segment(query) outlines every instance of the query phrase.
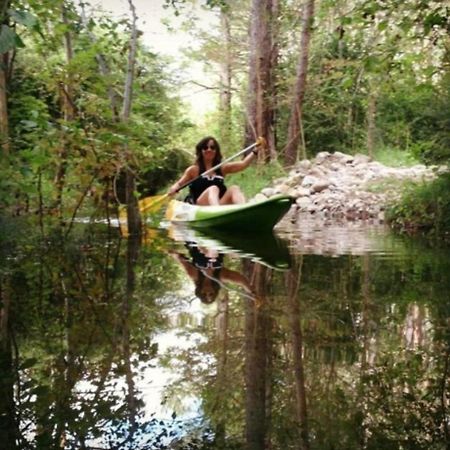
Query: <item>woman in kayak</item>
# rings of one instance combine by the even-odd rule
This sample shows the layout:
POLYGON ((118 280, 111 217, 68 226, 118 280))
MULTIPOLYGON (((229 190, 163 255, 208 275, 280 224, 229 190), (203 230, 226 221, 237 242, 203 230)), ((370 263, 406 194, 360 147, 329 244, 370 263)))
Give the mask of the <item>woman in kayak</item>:
POLYGON ((221 163, 222 157, 219 144, 214 137, 209 136, 202 139, 196 146, 196 160, 194 164, 188 167, 182 176, 168 191, 169 195, 175 195, 179 188, 193 180, 196 180, 189 186, 190 192, 186 200, 190 203, 200 205, 209 205, 238 204, 245 203, 245 198, 239 187, 235 185, 226 188, 224 181, 224 177, 229 174, 239 172, 248 167, 257 154, 257 146, 240 161, 226 163, 212 173, 204 175, 196 179, 201 174, 215 166, 221 163))

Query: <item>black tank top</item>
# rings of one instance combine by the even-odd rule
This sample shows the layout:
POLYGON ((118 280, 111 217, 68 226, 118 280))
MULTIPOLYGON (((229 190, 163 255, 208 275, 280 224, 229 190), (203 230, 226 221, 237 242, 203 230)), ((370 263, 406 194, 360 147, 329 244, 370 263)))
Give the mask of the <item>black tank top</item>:
POLYGON ((190 193, 188 197, 188 201, 195 204, 198 198, 205 190, 211 186, 217 186, 219 189, 219 198, 221 198, 225 193, 227 189, 224 182, 224 178, 220 170, 215 174, 211 174, 203 175, 190 184, 189 189, 190 189, 190 193))
POLYGON ((210 268, 217 269, 221 269, 223 265, 224 255, 225 254, 219 253, 217 257, 218 258, 214 258, 207 256, 202 252, 198 248, 195 243, 191 242, 187 242, 185 244, 189 251, 192 261, 193 265, 197 268, 202 270, 210 268))

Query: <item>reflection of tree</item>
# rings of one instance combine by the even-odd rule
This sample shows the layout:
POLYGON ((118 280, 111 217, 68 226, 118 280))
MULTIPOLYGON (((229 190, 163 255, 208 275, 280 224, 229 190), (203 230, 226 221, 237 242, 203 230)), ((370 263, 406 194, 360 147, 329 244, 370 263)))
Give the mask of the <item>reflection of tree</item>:
POLYGON ((154 283, 153 274, 160 280, 171 279, 167 284, 174 283, 173 270, 168 268, 164 258, 149 249, 144 258, 138 259, 138 243, 129 241, 126 256, 122 255, 121 242, 109 231, 90 229, 91 233, 85 236, 80 229, 74 228, 75 236, 62 241, 58 233, 55 241, 51 235, 44 241, 33 242, 33 235, 22 237, 21 245, 30 249, 23 258, 19 250, 14 258, 7 258, 9 271, 13 274, 7 291, 5 280, 1 285, 2 306, 0 310, 1 340, 1 388, 4 395, 0 401, 2 411, 7 409, 7 414, 0 416, 1 437, 12 442, 7 448, 14 448, 16 439, 23 443, 22 447, 37 445, 41 448, 84 448, 90 440, 107 440, 131 444, 135 430, 152 427, 140 419, 139 411, 143 404, 136 400, 138 393, 135 386, 133 366, 137 360, 142 368, 155 356, 155 348, 148 339, 153 329, 164 324, 159 312, 153 301, 166 287, 154 283), (17 362, 11 359, 11 332, 15 337, 13 342, 17 352, 17 362), (116 388, 122 384, 127 391, 116 388), (14 305, 12 317, 10 305, 14 305), (13 426, 16 416, 18 425, 13 426), (128 257, 127 264, 121 263, 128 257))
MULTIPOLYGON (((229 347, 228 343, 229 301, 229 297, 228 292, 224 292, 222 296, 217 301, 216 331, 217 335, 218 345, 216 385, 217 395, 213 409, 218 411, 227 400, 227 396, 228 378, 227 374, 228 366, 228 355, 229 347)), ((226 427, 225 418, 222 419, 217 421, 215 435, 215 440, 218 446, 225 446, 226 427)))
POLYGON ((13 450, 16 449, 16 441, 18 438, 18 427, 16 421, 16 414, 14 402, 14 394, 15 370, 13 366, 12 345, 10 333, 10 315, 11 309, 10 280, 8 276, 4 276, 0 281, 0 384, 0 439, 1 445, 5 448, 13 450))
MULTIPOLYGON (((247 448, 251 450, 260 450, 265 448, 269 425, 268 415, 269 411, 271 387, 270 378, 271 350, 270 345, 271 333, 271 320, 268 312, 269 306, 266 300, 259 308, 251 301, 246 301, 245 312, 245 385, 246 389, 245 404, 245 432, 247 448)), ((252 280, 258 297, 265 297, 270 279, 269 268, 254 264, 252 268, 252 280)))
MULTIPOLYGON (((255 303, 244 293, 222 289, 215 305, 204 306, 207 316, 200 325, 195 320, 174 321, 187 336, 202 336, 194 346, 176 350, 171 361, 182 377, 168 394, 201 398, 202 424, 208 431, 208 448, 241 448, 248 443, 248 448, 332 448, 338 442, 347 449, 410 448, 440 450, 448 445, 449 351, 449 262, 424 255, 392 260, 369 255, 336 257, 300 256, 287 275, 248 262, 238 269, 239 260, 226 263, 250 280, 261 302, 255 303)), ((152 363, 156 350, 150 338, 158 327, 165 328, 166 308, 153 300, 164 297, 172 314, 174 305, 187 300, 171 294, 180 266, 147 246, 139 249, 136 243, 119 241, 92 229, 87 237, 75 226, 76 237, 61 244, 31 243, 25 237, 21 245, 27 252, 16 251, 2 269, 0 322, 1 342, 1 393, 0 438, 12 448, 59 448, 64 442, 67 448, 81 448, 96 444, 115 447, 163 448, 163 432, 169 433, 167 421, 163 426, 144 420, 137 378, 141 369, 152 363)), ((190 433, 197 426, 177 421, 183 432, 190 433)))
POLYGON ((135 385, 131 363, 132 353, 130 339, 130 313, 131 305, 135 292, 135 273, 138 256, 140 241, 138 237, 130 236, 127 241, 126 272, 126 290, 122 300, 121 315, 121 348, 126 380, 127 390, 126 396, 127 400, 127 407, 128 419, 130 426, 129 433, 125 438, 125 442, 133 442, 133 437, 137 427, 137 421, 138 407, 136 398, 135 385))
POLYGON ((298 429, 300 430, 299 443, 298 449, 305 450, 309 449, 309 439, 308 430, 307 411, 306 390, 305 373, 303 365, 303 337, 300 323, 301 319, 299 289, 301 282, 301 274, 303 257, 299 256, 292 269, 287 275, 287 283, 288 309, 291 329, 295 382, 296 418, 298 429))

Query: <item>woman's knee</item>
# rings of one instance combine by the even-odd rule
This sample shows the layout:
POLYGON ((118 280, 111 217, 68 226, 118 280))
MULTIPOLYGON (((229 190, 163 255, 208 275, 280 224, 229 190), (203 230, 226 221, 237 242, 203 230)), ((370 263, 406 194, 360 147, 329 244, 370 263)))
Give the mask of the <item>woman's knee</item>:
POLYGON ((205 191, 206 192, 209 194, 214 195, 214 196, 219 195, 220 191, 218 186, 213 185, 213 186, 208 187, 205 191))
POLYGON ((245 203, 245 197, 238 185, 232 185, 234 186, 230 186, 230 196, 232 203, 240 204, 241 203, 245 203))
POLYGON ((198 198, 196 202, 196 204, 200 204, 204 205, 211 204, 217 204, 219 200, 219 188, 216 186, 211 186, 206 189, 203 192, 198 198))

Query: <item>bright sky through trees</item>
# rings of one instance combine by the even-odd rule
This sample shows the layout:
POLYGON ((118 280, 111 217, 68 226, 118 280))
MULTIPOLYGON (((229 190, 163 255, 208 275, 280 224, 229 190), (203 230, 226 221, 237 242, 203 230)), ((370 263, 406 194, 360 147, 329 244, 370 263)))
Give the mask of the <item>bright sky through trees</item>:
MULTIPOLYGON (((137 15, 139 19, 138 26, 143 33, 142 40, 152 50, 162 55, 171 56, 174 60, 174 64, 180 72, 181 78, 185 80, 192 80, 207 85, 209 78, 203 69, 202 64, 190 61, 187 66, 182 66, 183 59, 182 50, 195 45, 194 39, 181 29, 182 16, 176 17, 172 8, 164 8, 165 0, 133 0, 137 15), (165 24, 164 21, 170 22, 171 32, 165 24)), ((209 91, 188 82, 181 94, 185 101, 192 105, 194 119, 201 118, 205 112, 213 110, 215 106, 209 91)), ((129 16, 129 6, 127 0, 92 0, 93 8, 100 8, 116 17, 129 16)), ((209 24, 213 20, 214 14, 200 8, 196 8, 196 13, 201 21, 209 24)))

